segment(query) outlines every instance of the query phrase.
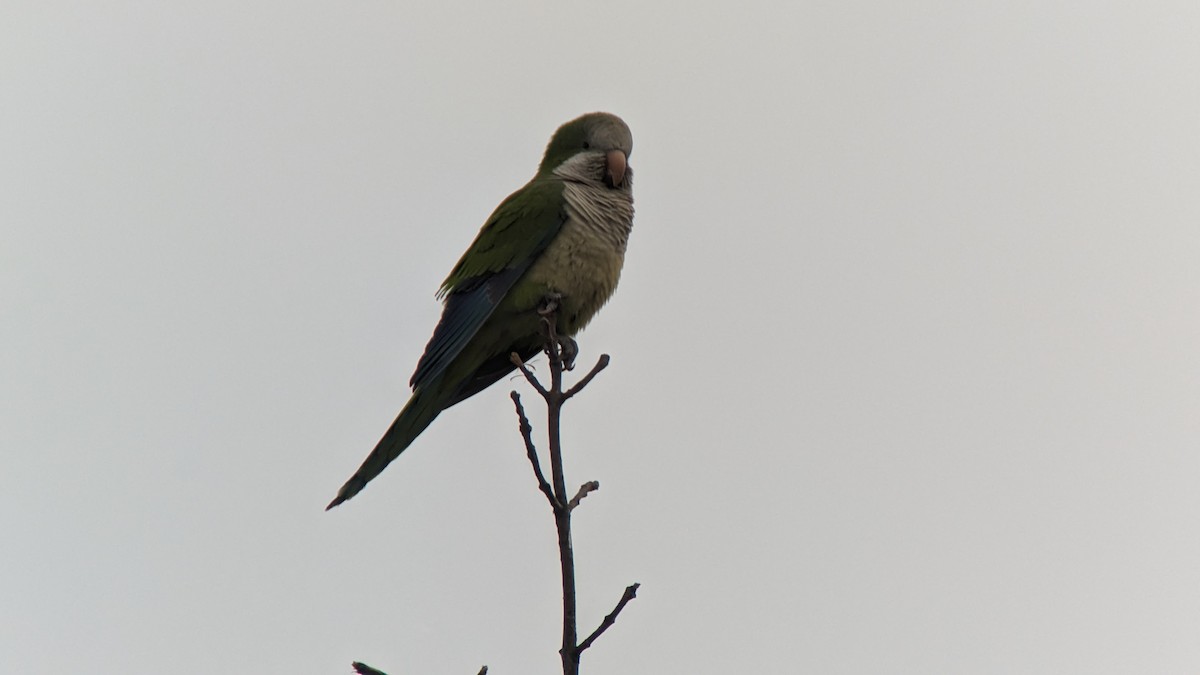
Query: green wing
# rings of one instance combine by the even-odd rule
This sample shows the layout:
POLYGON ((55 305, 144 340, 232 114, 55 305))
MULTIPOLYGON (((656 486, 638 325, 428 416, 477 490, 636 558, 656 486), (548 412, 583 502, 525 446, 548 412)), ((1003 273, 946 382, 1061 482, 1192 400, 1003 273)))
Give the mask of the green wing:
POLYGON ((509 196, 493 213, 440 288, 438 295, 446 300, 443 314, 410 381, 415 390, 441 375, 472 339, 519 279, 557 235, 566 219, 562 182, 555 180, 536 179, 525 187, 509 196))

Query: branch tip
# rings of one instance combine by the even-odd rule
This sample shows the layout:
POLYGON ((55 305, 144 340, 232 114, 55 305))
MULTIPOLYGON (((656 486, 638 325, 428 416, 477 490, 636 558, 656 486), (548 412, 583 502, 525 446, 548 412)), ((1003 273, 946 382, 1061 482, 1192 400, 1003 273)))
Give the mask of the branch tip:
POLYGON ((598 481, 590 481, 583 484, 579 489, 575 496, 568 502, 567 506, 568 510, 572 510, 578 506, 583 499, 585 497, 592 492, 597 490, 601 487, 598 481))
POLYGON ((516 391, 512 391, 509 397, 513 400, 519 419, 519 428, 526 448, 527 456, 530 462, 540 491, 547 497, 552 509, 557 510, 563 507, 543 473, 540 464, 534 443, 532 439, 532 426, 526 415, 519 395, 516 391))
POLYGON ((597 374, 608 366, 610 362, 610 357, 606 354, 602 354, 593 368, 576 384, 564 393, 563 399, 569 399, 578 393, 591 382, 591 381, 597 374))
POLYGON ((636 597, 637 590, 640 588, 640 583, 635 582, 626 588, 621 598, 612 612, 605 616, 598 628, 591 634, 583 642, 579 644, 576 654, 580 654, 590 646, 602 634, 610 627, 615 624, 616 619, 619 614, 629 602, 636 597))

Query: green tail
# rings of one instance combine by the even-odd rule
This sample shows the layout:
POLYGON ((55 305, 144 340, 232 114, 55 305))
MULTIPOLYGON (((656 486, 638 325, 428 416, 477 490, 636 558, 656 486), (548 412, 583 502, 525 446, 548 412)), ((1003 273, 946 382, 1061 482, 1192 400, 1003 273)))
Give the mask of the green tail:
POLYGON ((411 397, 388 430, 352 477, 342 486, 334 500, 326 507, 326 511, 352 498, 364 488, 368 483, 382 472, 386 466, 400 454, 426 429, 445 407, 436 394, 439 387, 422 388, 411 397))

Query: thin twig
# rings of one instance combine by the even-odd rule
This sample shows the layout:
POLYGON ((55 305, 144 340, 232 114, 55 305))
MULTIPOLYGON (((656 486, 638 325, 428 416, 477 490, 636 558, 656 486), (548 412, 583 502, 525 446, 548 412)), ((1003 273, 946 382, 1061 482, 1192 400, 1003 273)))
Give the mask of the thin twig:
POLYGON ((528 458, 532 466, 539 487, 555 510, 562 508, 562 504, 554 494, 542 471, 536 450, 532 438, 532 427, 525 413, 519 394, 515 391, 511 391, 510 396, 514 403, 519 419, 519 428, 525 443, 528 458))
POLYGON ((620 600, 612 612, 605 616, 600 626, 587 637, 578 647, 576 652, 577 656, 590 647, 593 642, 604 632, 615 623, 616 618, 628 602, 636 597, 637 591, 641 583, 634 583, 626 588, 620 600))
POLYGON ((582 499, 592 492, 598 490, 600 486, 599 481, 590 481, 583 484, 575 496, 568 502, 567 507, 568 510, 572 510, 578 506, 582 499))
POLYGON ((519 369, 526 379, 535 389, 541 396, 546 397, 549 393, 545 387, 539 382, 528 367, 516 352, 510 353, 510 361, 519 369))
POLYGON ((578 393, 589 384, 592 379, 602 370, 608 366, 611 358, 606 354, 602 354, 594 367, 576 384, 563 394, 563 399, 569 399, 578 393))

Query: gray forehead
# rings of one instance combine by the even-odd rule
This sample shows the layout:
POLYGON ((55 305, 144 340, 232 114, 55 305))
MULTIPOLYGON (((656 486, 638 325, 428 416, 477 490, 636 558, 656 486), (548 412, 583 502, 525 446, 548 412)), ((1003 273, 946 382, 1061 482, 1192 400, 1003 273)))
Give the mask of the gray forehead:
POLYGON ((599 147, 612 148, 624 150, 627 155, 631 153, 633 144, 631 131, 621 119, 612 115, 604 115, 591 129, 589 134, 594 145, 599 147))

